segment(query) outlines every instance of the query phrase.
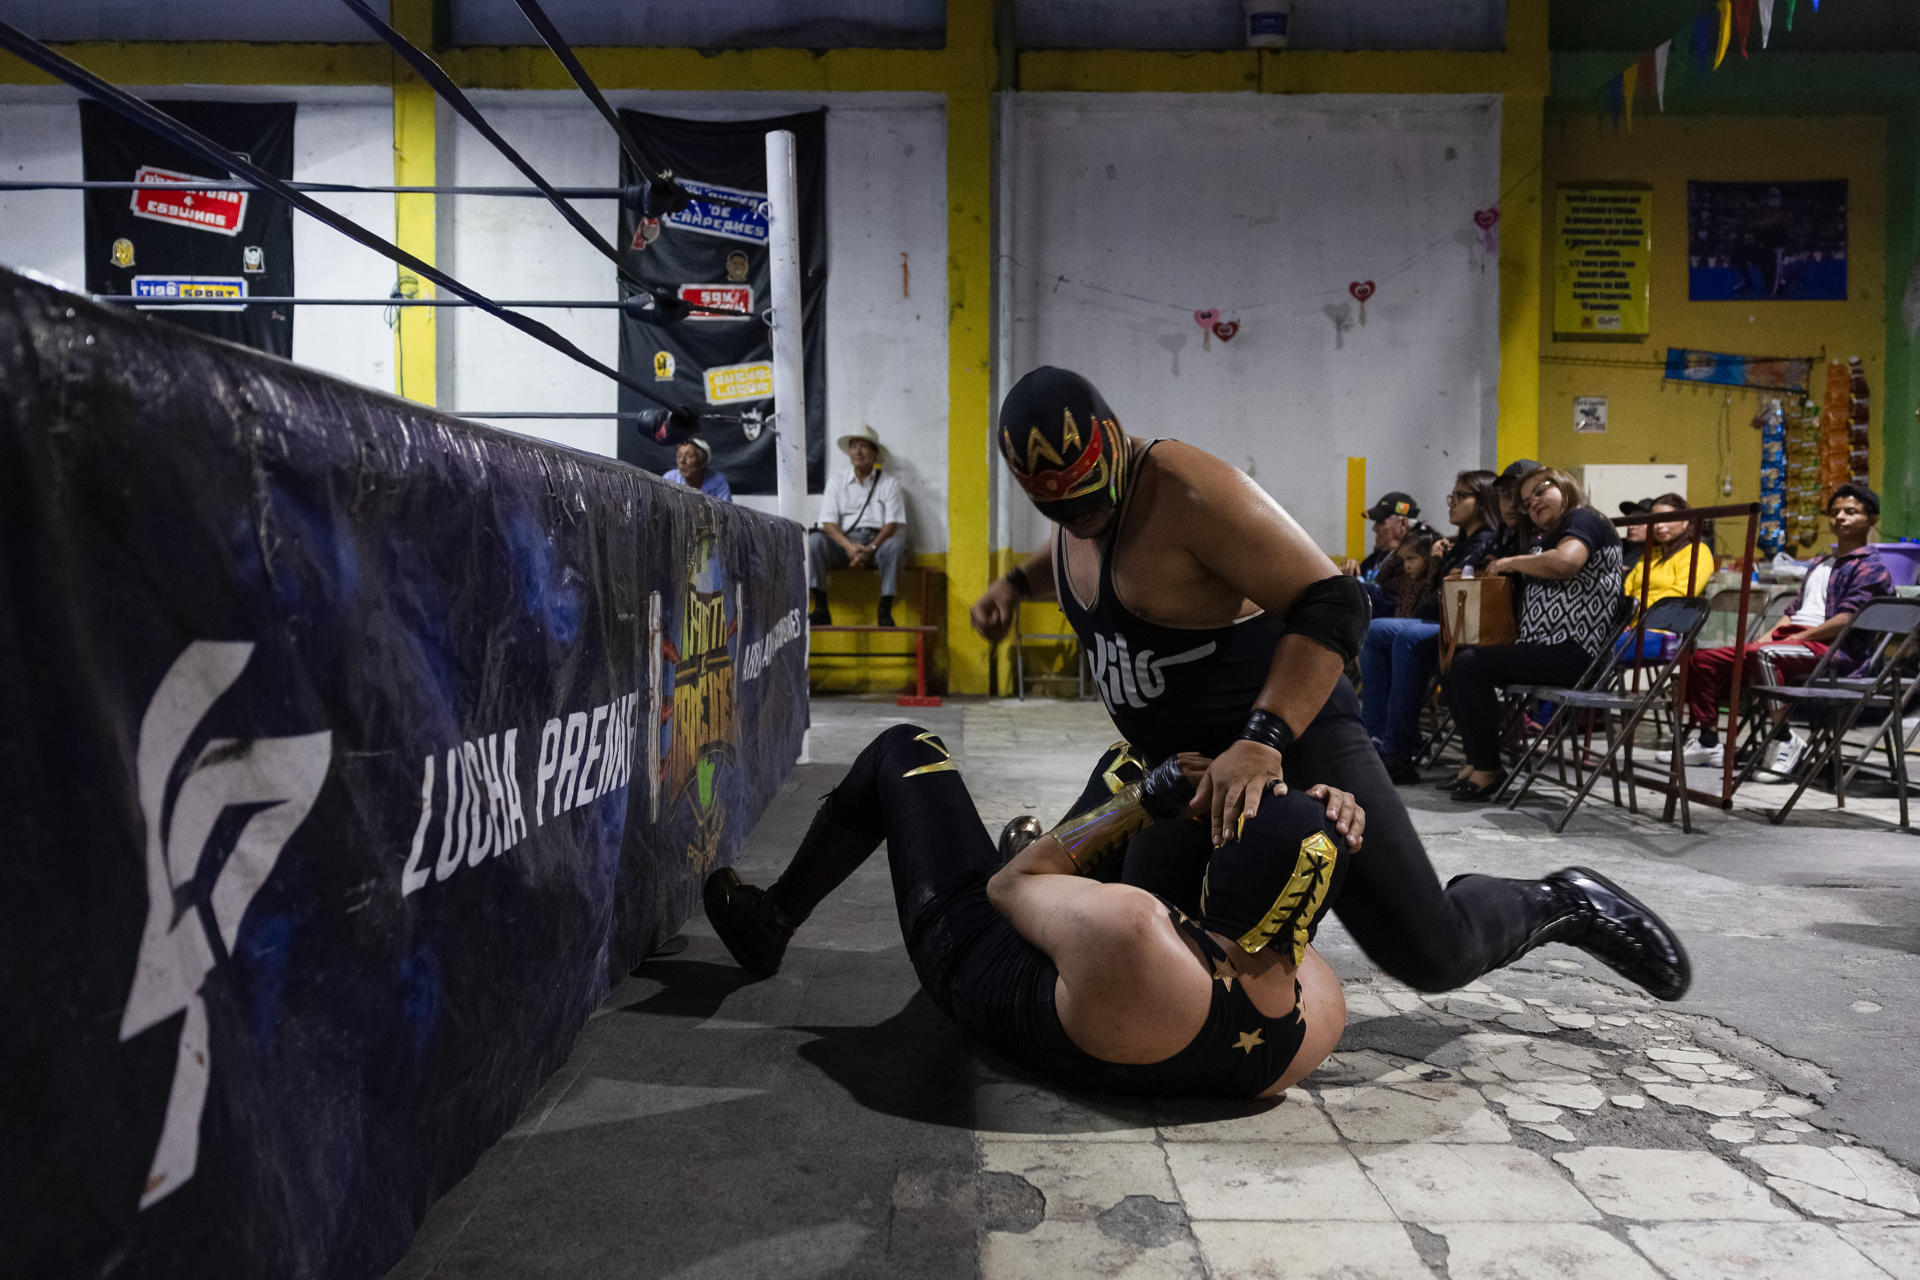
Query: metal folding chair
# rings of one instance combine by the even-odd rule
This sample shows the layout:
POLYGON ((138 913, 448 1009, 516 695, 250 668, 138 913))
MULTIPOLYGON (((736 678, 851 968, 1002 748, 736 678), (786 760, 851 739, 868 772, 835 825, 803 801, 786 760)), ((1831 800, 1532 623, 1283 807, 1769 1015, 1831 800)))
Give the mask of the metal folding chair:
MULTIPOLYGON (((1914 695, 1914 677, 1905 671, 1907 657, 1920 643, 1920 600, 1881 598, 1863 606, 1801 685, 1758 683, 1747 687, 1755 699, 1813 712, 1815 740, 1796 771, 1796 786, 1783 807, 1766 815, 1776 826, 1784 821, 1811 782, 1830 764, 1834 769, 1836 807, 1845 807, 1845 788, 1877 745, 1885 749, 1889 778, 1896 784, 1901 830, 1910 830, 1902 718, 1914 695), (1857 673, 1843 675, 1834 667, 1835 655, 1855 631, 1877 636, 1867 662, 1857 673), (1885 715, 1863 746, 1849 771, 1840 773, 1846 736, 1871 708, 1885 715)), ((1756 768, 1771 729, 1771 717, 1755 716, 1758 731, 1740 782, 1746 782, 1756 768)))
MULTIPOLYGON (((1599 674, 1575 688, 1533 688, 1532 696, 1555 702, 1557 708, 1509 776, 1509 784, 1520 782, 1508 802, 1509 809, 1515 808, 1552 759, 1563 759, 1562 753, 1576 727, 1597 711, 1607 727, 1606 747, 1587 769, 1581 758, 1593 755, 1588 747, 1574 752, 1572 798, 1552 826, 1559 833, 1604 771, 1612 778, 1619 804, 1619 775, 1612 761, 1624 749, 1630 811, 1638 812, 1632 761, 1632 738, 1639 724, 1661 697, 1669 694, 1681 662, 1693 646, 1710 613, 1708 601, 1698 596, 1659 601, 1648 610, 1641 627, 1626 633, 1637 637, 1642 631, 1670 633, 1677 639, 1668 656, 1659 659, 1599 664, 1599 674), (1637 670, 1639 688, 1629 688, 1625 676, 1637 670), (1539 764, 1533 764, 1537 748, 1539 764)), ((1690 808, 1681 786, 1682 830, 1690 831, 1690 808)), ((1610 658, 1618 647, 1610 644, 1606 652, 1610 658)))
POLYGON ((1011 637, 1011 649, 1014 662, 1015 695, 1021 700, 1026 700, 1029 684, 1072 682, 1076 688, 1076 698, 1086 698, 1087 659, 1075 633, 1024 633, 1021 628, 1018 610, 1016 608, 1011 637), (1072 674, 1051 671, 1028 674, 1025 661, 1025 648, 1033 643, 1054 646, 1064 645, 1069 647, 1074 668, 1072 674))

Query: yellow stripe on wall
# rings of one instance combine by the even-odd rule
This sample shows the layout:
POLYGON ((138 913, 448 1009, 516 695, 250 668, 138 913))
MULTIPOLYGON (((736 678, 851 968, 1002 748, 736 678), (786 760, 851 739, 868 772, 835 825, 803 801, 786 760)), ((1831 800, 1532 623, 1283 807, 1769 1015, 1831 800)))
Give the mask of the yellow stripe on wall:
POLYGON ((1363 557, 1367 543, 1368 525, 1364 512, 1368 505, 1365 491, 1367 466, 1365 456, 1348 456, 1347 461, 1347 480, 1346 491, 1348 516, 1346 533, 1345 556, 1349 559, 1359 559, 1363 557))

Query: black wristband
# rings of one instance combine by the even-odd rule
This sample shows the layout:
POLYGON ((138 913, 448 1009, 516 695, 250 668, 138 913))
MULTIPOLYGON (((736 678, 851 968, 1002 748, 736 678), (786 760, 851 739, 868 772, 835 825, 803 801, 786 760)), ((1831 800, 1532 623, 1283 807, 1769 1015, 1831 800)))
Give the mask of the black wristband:
POLYGON ((1287 723, 1277 715, 1262 709, 1254 709, 1238 738, 1260 743, 1282 753, 1295 741, 1295 734, 1287 723))
POLYGON ((1140 799, 1142 807, 1157 820, 1176 816, 1184 810, 1195 794, 1195 787, 1185 776, 1176 757, 1168 757, 1146 775, 1141 782, 1140 799))
POLYGON ((1022 567, 1016 565, 1006 573, 1005 579, 1014 589, 1021 599, 1031 598, 1032 590, 1030 580, 1022 567))

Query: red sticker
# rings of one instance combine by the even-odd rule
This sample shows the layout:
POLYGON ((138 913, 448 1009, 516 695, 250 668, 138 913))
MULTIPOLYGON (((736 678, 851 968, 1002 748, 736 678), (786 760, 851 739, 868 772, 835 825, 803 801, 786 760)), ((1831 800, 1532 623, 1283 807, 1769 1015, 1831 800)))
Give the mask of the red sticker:
POLYGON ((1349 282, 1349 293, 1357 300, 1363 303, 1375 293, 1375 285, 1372 280, 1349 282))
POLYGON ((1499 219, 1500 215, 1498 207, 1492 207, 1484 210, 1476 211, 1473 216, 1477 226, 1483 230, 1490 229, 1499 219))
POLYGON ((245 220, 249 192, 239 190, 194 190, 188 184, 199 182, 217 182, 222 180, 202 178, 142 165, 134 175, 134 182, 180 184, 180 188, 136 190, 132 193, 131 210, 134 216, 229 236, 238 235, 245 220))
POLYGON ((1237 334, 1239 326, 1238 321, 1218 321, 1213 324, 1211 328, 1212 333, 1223 341, 1229 341, 1237 334))

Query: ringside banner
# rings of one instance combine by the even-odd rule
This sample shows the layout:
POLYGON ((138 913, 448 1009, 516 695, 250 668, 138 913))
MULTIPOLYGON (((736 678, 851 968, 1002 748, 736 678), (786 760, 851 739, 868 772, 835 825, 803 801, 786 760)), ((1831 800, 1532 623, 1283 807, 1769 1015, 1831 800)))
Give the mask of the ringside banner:
POLYGON ((0 272, 0 665, 0 982, 1 1272, 24 1275, 378 1277, 400 1256, 425 1209, 512 1123, 610 987, 689 918, 706 870, 731 858, 795 762, 807 720, 802 539, 798 526, 662 482, 622 464, 483 428, 0 272))
MULTIPOLYGON (((621 227, 624 264, 650 286, 707 310, 665 327, 621 316, 620 370, 654 388, 653 401, 621 388, 621 410, 689 405, 703 414, 702 436, 712 447, 712 468, 726 476, 734 494, 776 493, 775 435, 764 427, 774 410, 771 336, 763 317, 771 305, 767 217, 758 206, 766 197, 765 136, 783 129, 795 133, 805 376, 804 418, 809 492, 821 491, 826 457, 825 287, 827 268, 825 222, 825 109, 785 117, 737 121, 700 121, 622 110, 622 124, 663 156, 693 199, 685 209, 651 220, 622 204, 621 227), (716 203, 709 196, 753 204, 716 203)), ((674 465, 674 447, 651 440, 633 423, 621 423, 619 457, 659 474, 674 465)), ((640 181, 630 161, 622 158, 621 183, 640 181)))
MULTIPOLYGON (((247 297, 295 296, 292 209, 282 201, 244 191, 207 189, 194 184, 231 182, 232 174, 209 172, 204 161, 97 103, 79 103, 84 175, 87 179, 168 184, 157 189, 88 191, 85 196, 86 284, 91 292, 150 298, 201 298, 204 304, 147 306, 147 313, 176 325, 288 357, 292 354, 293 314, 291 307, 247 303, 247 297)), ((244 155, 274 175, 293 177, 295 104, 179 101, 155 103, 194 129, 244 155)))

